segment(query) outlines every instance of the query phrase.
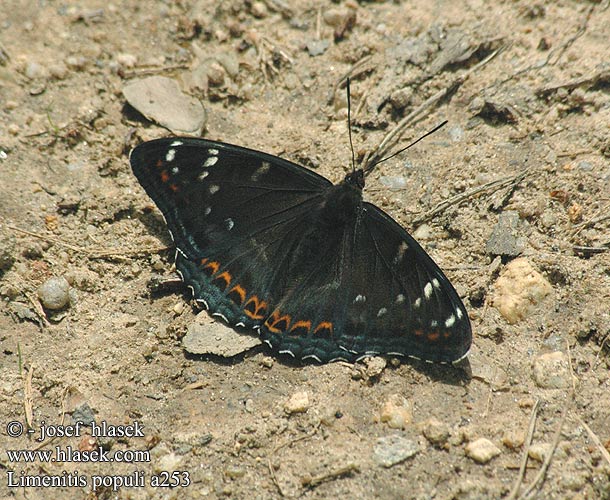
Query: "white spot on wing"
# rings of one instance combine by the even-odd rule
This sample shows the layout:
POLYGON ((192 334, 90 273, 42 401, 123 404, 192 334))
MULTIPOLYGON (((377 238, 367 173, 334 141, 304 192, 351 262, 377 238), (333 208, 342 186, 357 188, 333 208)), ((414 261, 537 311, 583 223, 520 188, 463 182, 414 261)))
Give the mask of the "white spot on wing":
POLYGON ((209 190, 210 194, 214 194, 220 190, 220 186, 216 185, 217 184, 213 184, 209 186, 209 190))
POLYGON ((223 320, 228 323, 228 321, 226 317, 221 313, 217 312, 216 312, 211 315, 215 317, 219 317, 223 320))
POLYGON ((235 324, 235 327, 245 327, 245 323, 241 322, 239 322, 235 324))
POLYGON ((440 284, 437 278, 435 278, 432 280, 432 284, 434 288, 439 289, 440 289, 440 284))
POLYGON ((405 299, 405 296, 402 294, 398 294, 396 297, 395 301, 397 304, 404 303, 405 299))
POLYGON ((407 243, 402 241, 400 245, 399 245, 397 253, 394 259, 394 264, 397 264, 403 260, 405 252, 409 249, 407 248, 409 248, 407 243))
POLYGON ((210 214, 211 212, 211 207, 206 207, 204 210, 204 216, 206 216, 210 214))
POLYGON ((179 168, 177 167, 173 167, 171 171, 173 172, 171 173, 175 175, 179 173, 179 168))
POLYGON ((267 173, 270 169, 270 165, 269 162, 263 161, 261 166, 255 170, 251 177, 252 181, 257 181, 261 178, 260 177, 267 173))
POLYGON ((199 181, 203 181, 209 174, 209 171, 205 170, 207 171, 203 171, 200 175, 199 173, 198 179, 199 181))
POLYGON ((448 328, 452 327, 455 323, 456 321, 456 317, 452 314, 445 322, 445 327, 448 328))
POLYGON ((234 221, 230 218, 229 218, 225 220, 225 222, 227 229, 228 230, 230 231, 234 226, 234 221))
POLYGON ((212 166, 216 164, 218 160, 218 157, 216 156, 209 156, 205 161, 202 166, 203 168, 207 168, 212 166))
POLYGON ((383 308, 380 308, 377 314, 377 317, 380 317, 386 314, 387 313, 387 309, 385 307, 381 307, 383 308))
POLYGON ((321 359, 317 356, 313 354, 309 354, 309 355, 304 356, 303 355, 302 360, 313 359, 318 362, 321 363, 322 363, 321 359))
POLYGON ((197 302, 203 304, 203 305, 207 311, 209 309, 209 305, 208 305, 207 301, 206 301, 202 298, 198 298, 194 300, 197 302))
POLYGON ((172 147, 180 146, 183 145, 183 142, 179 140, 175 140, 169 145, 172 147))
POLYGON ((421 305, 421 301, 422 303, 421 297, 419 298, 417 298, 414 303, 414 308, 419 308, 421 305))
POLYGON ((166 161, 169 162, 173 161, 175 157, 175 153, 176 153, 175 149, 169 149, 167 152, 166 157, 166 161))
POLYGON ((295 356, 293 352, 289 350, 281 350, 280 352, 279 350, 279 354, 288 354, 292 356, 294 358, 295 356))
POLYGON ((456 308, 456 314, 458 319, 460 320, 463 318, 463 314, 461 310, 462 309, 456 308))
POLYGON ((356 296, 353 302, 355 304, 359 303, 363 303, 366 302, 366 296, 360 295, 360 294, 356 296))
POLYGON ((430 299, 430 296, 431 298, 433 292, 433 288, 432 283, 428 282, 424 287, 424 294, 426 299, 430 299))
POLYGON ((220 150, 216 149, 210 148, 212 149, 208 149, 207 152, 208 154, 214 156, 218 155, 219 151, 220 150))
POLYGON ((432 320, 430 324, 432 328, 436 328, 438 326, 438 322, 436 320, 432 320))

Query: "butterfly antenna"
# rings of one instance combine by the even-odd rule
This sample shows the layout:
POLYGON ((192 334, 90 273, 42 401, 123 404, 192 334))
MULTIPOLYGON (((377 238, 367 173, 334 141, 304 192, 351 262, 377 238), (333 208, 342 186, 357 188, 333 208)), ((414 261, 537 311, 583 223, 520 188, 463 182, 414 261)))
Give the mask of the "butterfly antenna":
POLYGON ((348 121, 348 132, 351 152, 352 164, 352 171, 356 171, 355 164, 355 156, 353 144, 352 139, 351 113, 350 79, 348 76, 346 80, 347 99, 348 121))
MULTIPOLYGON (((405 147, 399 150, 387 157, 377 161, 373 163, 366 168, 365 173, 369 172, 377 165, 394 157, 413 146, 425 138, 434 133, 444 126, 444 125, 448 123, 448 120, 446 120, 441 123, 405 147)), ((348 110, 349 108, 349 99, 348 101, 348 110)))

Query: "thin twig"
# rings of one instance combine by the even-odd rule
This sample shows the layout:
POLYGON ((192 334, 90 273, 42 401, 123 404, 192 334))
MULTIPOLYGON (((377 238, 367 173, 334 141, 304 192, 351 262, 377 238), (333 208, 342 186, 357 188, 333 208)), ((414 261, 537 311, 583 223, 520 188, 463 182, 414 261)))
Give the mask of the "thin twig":
POLYGON ((576 384, 575 383, 576 379, 574 375, 569 344, 566 342, 567 346, 568 360, 572 384, 571 390, 568 396, 568 400, 557 428, 555 432, 551 447, 545 458, 541 467, 531 484, 530 484, 519 498, 519 500, 526 499, 538 488, 542 485, 559 442, 562 430, 570 410, 574 401, 576 384))
POLYGON ((517 184, 523 180, 529 171, 529 167, 517 174, 506 178, 495 180, 459 194, 452 197, 439 203, 432 209, 421 216, 413 220, 413 225, 417 225, 430 220, 436 216, 439 213, 451 206, 458 205, 464 201, 481 193, 490 190, 494 192, 504 187, 517 184))
POLYGON ((394 145, 402 134, 405 128, 413 123, 426 111, 430 108, 436 105, 445 98, 451 95, 474 73, 487 64, 502 51, 505 47, 500 47, 493 52, 487 57, 458 77, 446 87, 440 90, 402 119, 384 138, 373 152, 367 156, 363 162, 363 169, 366 170, 368 166, 384 156, 387 151, 394 145))
POLYGON ((24 399, 23 401, 26 424, 29 430, 33 428, 33 409, 32 380, 34 367, 32 364, 26 374, 24 382, 24 399))
POLYGON ((580 24, 575 34, 570 37, 561 44, 549 52, 544 61, 532 64, 513 73, 513 74, 497 83, 493 83, 482 90, 486 90, 493 87, 497 87, 503 85, 521 75, 535 69, 539 69, 549 64, 551 65, 555 65, 568 48, 581 36, 585 33, 589 21, 594 9, 594 5, 591 5, 580 24), (550 59, 556 56, 555 60, 552 63, 550 59))
POLYGON ((507 498, 507 500, 513 500, 516 498, 524 478, 525 473, 529 456, 529 451, 533 437, 537 415, 537 411, 539 404, 539 400, 536 400, 533 406, 530 418, 528 432, 524 447, 522 459, 517 480, 511 492, 507 498))
POLYGON ((589 436, 594 443, 599 449, 604 459, 610 464, 610 454, 604 446, 599 438, 579 415, 575 418, 577 418, 581 424, 585 429, 589 435, 589 436))
POLYGON ((79 253, 85 254, 88 258, 95 259, 113 257, 125 257, 158 253, 173 248, 170 246, 162 246, 133 249, 112 249, 90 250, 84 247, 70 244, 58 238, 29 231, 11 225, 7 225, 8 228, 14 231, 55 244, 79 253))
POLYGON ((337 478, 355 472, 359 472, 359 468, 358 464, 352 462, 325 473, 323 473, 313 477, 304 477, 302 480, 302 485, 306 487, 312 488, 322 483, 331 479, 337 478))

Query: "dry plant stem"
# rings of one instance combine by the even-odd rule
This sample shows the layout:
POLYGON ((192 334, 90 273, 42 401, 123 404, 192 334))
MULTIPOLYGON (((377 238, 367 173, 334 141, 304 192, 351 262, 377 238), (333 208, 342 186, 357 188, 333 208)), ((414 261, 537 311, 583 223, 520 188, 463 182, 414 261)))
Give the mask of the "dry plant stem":
POLYGON ((587 12, 576 33, 554 49, 550 51, 545 60, 540 63, 534 63, 522 69, 518 70, 508 77, 483 89, 486 90, 492 87, 498 87, 516 78, 517 77, 534 69, 539 69, 549 64, 553 65, 557 63, 566 50, 581 36, 585 33, 589 21, 594 9, 594 5, 591 5, 587 12), (550 59, 556 56, 552 63, 550 59))
POLYGON ((332 471, 325 473, 312 477, 308 477, 303 479, 302 484, 307 487, 312 488, 322 483, 323 482, 349 474, 353 472, 359 472, 359 466, 355 463, 349 463, 345 465, 340 467, 339 467, 332 471))
POLYGON ((34 366, 32 365, 27 372, 25 376, 24 383, 24 402, 23 400, 26 424, 29 430, 33 428, 33 404, 32 385, 32 381, 34 366))
POLYGON ((610 454, 604 446, 599 438, 579 415, 575 418, 577 418, 581 424, 585 429, 589 435, 590 438, 598 448, 600 452, 603 457, 608 463, 610 466, 610 454))
POLYGON ((526 169, 521 172, 513 176, 501 179, 495 180, 485 184, 459 194, 441 202, 434 208, 423 215, 413 220, 413 225, 418 225, 432 219, 439 213, 451 206, 458 205, 462 202, 478 194, 488 190, 494 192, 504 187, 511 185, 515 185, 522 181, 528 173, 529 169, 526 169))
POLYGON ((570 410, 574 402, 576 387, 576 379, 573 370, 569 343, 566 340, 569 367, 572 385, 570 393, 568 395, 568 400, 563 413, 559 424, 555 432, 552 444, 551 449, 545 458, 541 467, 531 484, 530 484, 519 498, 519 500, 529 498, 537 488, 541 487, 559 442, 562 430, 570 410))
POLYGON ((426 111, 430 108, 436 105, 444 98, 452 94, 474 73, 487 64, 501 52, 504 47, 500 47, 456 79, 452 83, 429 98, 417 108, 402 119, 384 138, 374 151, 366 157, 362 165, 365 171, 370 165, 384 156, 390 148, 394 146, 406 127, 410 125, 414 122, 426 111))
POLYGON ((6 226, 12 230, 29 236, 50 242, 69 249, 75 252, 82 253, 92 259, 112 257, 125 257, 157 253, 173 248, 170 246, 153 247, 141 249, 119 249, 115 250, 111 249, 101 250, 89 250, 83 247, 70 244, 58 238, 53 237, 32 232, 10 225, 6 226))
POLYGON ((507 498, 507 500, 514 500, 517 496, 523 480, 527 466, 529 450, 532 442, 535 426, 537 416, 537 412, 539 404, 539 400, 536 400, 533 406, 529 424, 528 433, 524 447, 522 459, 517 480, 511 492, 507 498))

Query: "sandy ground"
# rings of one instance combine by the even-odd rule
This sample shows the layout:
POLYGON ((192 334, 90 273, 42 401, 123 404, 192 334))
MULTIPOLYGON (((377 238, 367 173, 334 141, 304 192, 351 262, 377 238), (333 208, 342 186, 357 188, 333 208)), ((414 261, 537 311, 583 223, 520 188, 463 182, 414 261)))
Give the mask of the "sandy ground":
POLYGON ((540 498, 610 498, 610 251, 610 97, 610 12, 607 2, 446 2, 247 2, 25 2, 4 0, 0 31, 0 471, 0 498, 369 498, 392 499, 508 498, 522 476, 512 499, 530 492, 540 498), (197 313, 184 289, 151 295, 151 277, 171 275, 173 250, 161 216, 131 173, 127 152, 139 142, 170 133, 127 107, 122 91, 129 82, 152 75, 172 77, 208 111, 204 136, 282 155, 339 182, 349 168, 345 88, 339 84, 348 72, 353 75, 354 147, 359 160, 408 114, 421 111, 404 131, 402 145, 446 119, 448 126, 407 152, 377 167, 364 194, 412 232, 453 281, 471 315, 475 342, 466 369, 390 360, 385 370, 336 363, 321 366, 290 363, 259 347, 230 359, 188 355, 180 342, 197 313), (137 463, 53 461, 40 456, 27 464, 5 450, 57 450, 131 452, 137 463), (547 290, 529 297, 529 306, 511 324, 495 298, 501 276, 547 290), (81 435, 36 441, 41 428, 68 430, 77 418, 103 420, 128 436, 89 437, 92 428, 78 429, 81 435), (36 293, 53 276, 69 280, 71 305, 61 311, 43 310, 36 293), (513 213, 518 251, 498 257, 488 244, 501 214, 513 213), (18 487, 46 476, 60 478, 64 486, 18 487), (307 392, 300 414, 285 410, 290 397, 307 392), (531 267, 512 276, 507 269, 517 254, 531 267), (144 487, 111 488, 122 479, 144 487), (522 475, 519 470, 525 453, 530 458, 522 475))

